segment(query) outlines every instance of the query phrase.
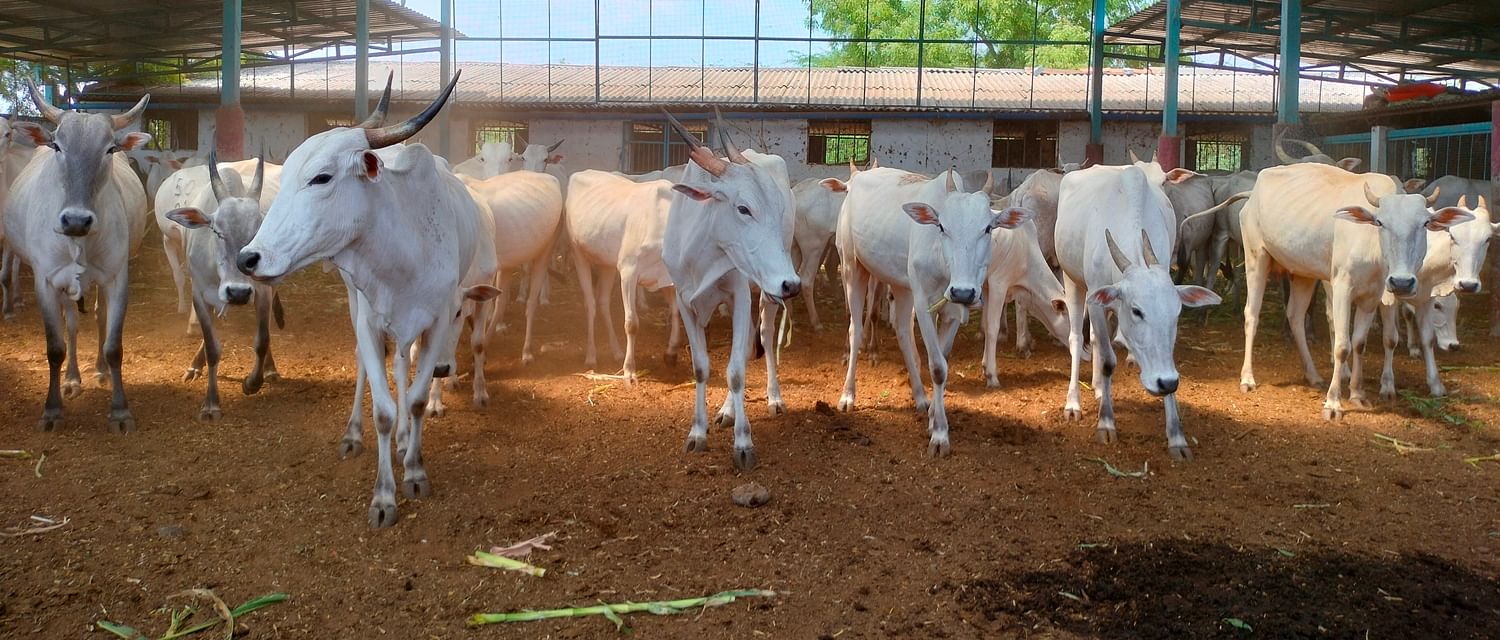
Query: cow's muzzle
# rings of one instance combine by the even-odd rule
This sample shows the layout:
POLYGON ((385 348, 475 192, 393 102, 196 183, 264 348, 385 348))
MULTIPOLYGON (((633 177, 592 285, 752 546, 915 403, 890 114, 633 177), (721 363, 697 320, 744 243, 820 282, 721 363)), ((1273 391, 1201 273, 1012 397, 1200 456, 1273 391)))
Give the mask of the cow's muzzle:
POLYGON ((1400 297, 1410 297, 1416 293, 1417 279, 1413 276, 1390 276, 1387 280, 1387 290, 1393 294, 1400 297))
POLYGON ((221 294, 225 302, 232 305, 243 305, 249 302, 253 293, 253 288, 248 285, 226 285, 221 294))
POLYGON ((85 210, 66 209, 60 214, 58 231, 66 236, 75 237, 81 237, 87 235, 91 230, 95 217, 93 213, 85 210))
POLYGON ((1460 280, 1455 285, 1456 290, 1462 293, 1476 293, 1480 291, 1481 283, 1476 280, 1460 280))

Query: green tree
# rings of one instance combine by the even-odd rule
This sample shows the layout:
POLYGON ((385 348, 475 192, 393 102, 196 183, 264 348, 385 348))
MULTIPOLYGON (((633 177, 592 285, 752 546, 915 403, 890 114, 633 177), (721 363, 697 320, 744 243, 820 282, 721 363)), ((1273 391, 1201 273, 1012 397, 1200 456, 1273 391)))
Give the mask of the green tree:
MULTIPOLYGON (((1029 41, 1087 42, 1090 36, 1092 0, 926 0, 925 36, 929 40, 977 40, 977 47, 966 44, 928 44, 923 52, 923 65, 938 68, 959 68, 977 65, 982 68, 1018 68, 1027 66, 1082 67, 1088 63, 1088 46, 1078 45, 1043 44, 1033 46, 1029 41), (1028 41, 1025 45, 1003 41, 1028 41)), ((909 43, 835 43, 828 52, 802 57, 813 66, 917 67, 919 33, 924 33, 920 0, 809 0, 812 26, 837 38, 903 39, 909 43)), ((1107 0, 1110 23, 1149 5, 1154 0, 1107 0)))

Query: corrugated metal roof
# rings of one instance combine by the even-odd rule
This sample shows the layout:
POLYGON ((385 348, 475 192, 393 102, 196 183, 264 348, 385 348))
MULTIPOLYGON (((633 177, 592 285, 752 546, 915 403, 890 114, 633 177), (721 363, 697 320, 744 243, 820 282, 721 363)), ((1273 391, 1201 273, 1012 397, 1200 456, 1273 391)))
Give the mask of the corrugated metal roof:
MULTIPOLYGON (((917 68, 761 68, 757 88, 752 67, 600 67, 598 100, 595 94, 595 68, 591 65, 538 65, 464 62, 455 66, 464 72, 454 100, 460 106, 514 108, 550 105, 572 108, 614 108, 664 104, 712 104, 743 107, 820 106, 889 109, 1085 111, 1089 72, 1082 70, 982 69, 927 69, 922 72, 922 102, 917 104, 917 68)), ((296 67, 294 96, 292 71, 288 66, 246 70, 241 79, 242 99, 248 103, 299 100, 352 101, 354 84, 353 63, 331 63, 296 67)), ((1184 112, 1263 113, 1274 110, 1275 77, 1184 68, 1180 77, 1179 109, 1184 112)), ((1159 70, 1109 69, 1104 78, 1104 109, 1114 111, 1148 111, 1161 109, 1164 81, 1159 70)), ((395 72, 395 99, 418 102, 431 100, 440 88, 437 62, 390 63, 370 61, 370 96, 381 90, 387 71, 395 72)), ((149 90, 156 101, 217 101, 217 82, 207 78, 182 85, 151 86, 103 84, 90 87, 81 99, 91 102, 119 101, 149 90)), ((1330 82, 1302 82, 1301 89, 1304 111, 1351 111, 1362 107, 1364 87, 1330 82)))

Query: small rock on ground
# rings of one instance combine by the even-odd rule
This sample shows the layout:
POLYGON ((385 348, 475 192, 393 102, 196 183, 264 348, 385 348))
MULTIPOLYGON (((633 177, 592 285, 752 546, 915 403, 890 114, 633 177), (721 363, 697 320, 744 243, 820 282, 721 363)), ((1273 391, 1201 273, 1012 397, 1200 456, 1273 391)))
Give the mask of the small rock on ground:
POLYGON ((767 503, 770 499, 770 493, 765 487, 755 482, 751 482, 739 486, 732 490, 731 496, 734 503, 747 508, 755 508, 767 503))

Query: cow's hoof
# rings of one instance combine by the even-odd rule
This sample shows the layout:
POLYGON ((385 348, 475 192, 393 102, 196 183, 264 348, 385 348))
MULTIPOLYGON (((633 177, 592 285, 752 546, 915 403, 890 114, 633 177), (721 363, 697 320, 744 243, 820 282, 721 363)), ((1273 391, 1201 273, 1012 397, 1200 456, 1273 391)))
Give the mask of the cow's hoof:
POLYGON ((1033 354, 1033 349, 1030 345, 1023 347, 1018 347, 1018 353, 1022 359, 1030 359, 1033 354))
POLYGON ((111 411, 108 422, 108 428, 112 433, 121 434, 133 433, 136 429, 136 422, 133 416, 129 410, 111 411))
POLYGON ((347 437, 341 440, 339 448, 339 455, 341 459, 346 459, 359 456, 362 452, 364 448, 361 440, 347 437))
POLYGON ((1323 409, 1323 418, 1327 421, 1339 421, 1343 416, 1343 411, 1341 408, 1325 407, 1323 409))
MULTIPOLYGON (((1445 386, 1441 384, 1430 386, 1430 395, 1433 397, 1442 397, 1446 396, 1446 390, 1445 386)), ((1393 389, 1390 397, 1394 398, 1396 394, 1393 389)))
POLYGON ((532 364, 535 360, 534 354, 527 352, 523 352, 521 359, 521 365, 526 366, 532 364))
POLYGON ((1169 452, 1173 460, 1182 461, 1190 461, 1194 458, 1191 450, 1187 445, 1179 446, 1169 447, 1169 452))
POLYGON ((686 441, 684 447, 684 451, 688 453, 702 453, 707 451, 706 437, 694 436, 690 435, 686 441))
POLYGON ((736 469, 741 472, 750 472, 756 467, 757 463, 756 455, 753 447, 742 448, 736 448, 733 453, 733 463, 736 469))
POLYGON ((778 398, 773 400, 768 400, 768 413, 773 416, 785 414, 787 410, 784 400, 778 398))
POLYGON ((486 391, 482 393, 477 393, 473 396, 472 403, 475 408, 484 409, 488 407, 489 403, 489 396, 486 391))
POLYGON ((1414 348, 1413 349, 1409 349, 1408 354, 1410 358, 1416 359, 1421 358, 1421 350, 1414 348))
POLYGON ((280 381, 282 378, 278 371, 272 370, 265 372, 264 379, 271 382, 280 381))
POLYGON ((435 417, 442 418, 446 413, 446 406, 439 403, 429 403, 426 408, 426 416, 431 417, 435 417))
POLYGON ((1372 405, 1365 396, 1351 396, 1349 400, 1351 404, 1353 404, 1355 408, 1367 410, 1371 408, 1372 405))
POLYGON ((927 413, 930 407, 930 402, 926 397, 914 400, 914 410, 919 413, 927 413))
POLYGON ((939 439, 937 438, 931 438, 927 448, 927 456, 930 458, 947 458, 951 453, 951 446, 950 441, 946 438, 939 439))
POLYGON ((102 386, 108 383, 110 375, 109 371, 107 370, 95 370, 94 376, 96 383, 102 386))
POLYGON ((668 352, 663 355, 663 363, 669 367, 676 367, 678 360, 678 355, 674 352, 668 352))
POLYGON ((586 368, 591 370, 597 367, 597 360, 596 356, 586 356, 584 364, 586 368))
POLYGON ((1248 393, 1252 391, 1257 387, 1256 383, 1252 382, 1241 382, 1240 389, 1242 393, 1248 393))
POLYGON ((1117 430, 1113 429, 1101 428, 1096 430, 1096 442, 1103 444, 1113 444, 1117 442, 1117 430))
POLYGON ((193 368, 188 368, 185 372, 183 378, 184 382, 192 381, 198 379, 201 375, 201 369, 193 368))
POLYGON ((838 410, 842 412, 850 412, 854 410, 855 404, 854 396, 846 394, 840 398, 838 405, 838 410))
POLYGON ((715 415, 713 423, 715 426, 724 427, 733 423, 733 412, 720 412, 715 415))
POLYGON ((71 399, 76 398, 82 394, 82 385, 80 380, 72 379, 63 381, 61 388, 62 395, 64 399, 71 399))
POLYGON ((1083 418, 1081 408, 1075 407, 1065 407, 1063 411, 1064 418, 1069 421, 1079 421, 1083 418))
MULTIPOLYGON (((1320 377, 1307 378, 1308 385, 1315 389, 1326 389, 1328 384, 1320 377)), ((1348 382, 1348 378, 1343 376, 1342 381, 1346 383, 1348 382)))
POLYGON ((210 423, 218 422, 222 417, 222 411, 220 407, 214 406, 203 406, 200 410, 198 418, 199 422, 210 423))
POLYGON ((992 389, 1000 387, 1000 382, 997 375, 986 375, 986 386, 992 389))
POLYGON ((410 499, 424 498, 432 496, 432 491, 430 480, 424 475, 416 477, 408 477, 404 479, 402 484, 403 494, 410 499))
POLYGON ((51 432, 56 430, 63 422, 62 414, 60 412, 56 413, 47 413, 38 421, 37 430, 43 432, 51 432))
POLYGON ((392 526, 399 520, 399 516, 394 499, 378 499, 372 501, 368 511, 368 518, 371 528, 380 529, 392 526))
POLYGON ((242 384, 242 390, 245 395, 253 395, 257 393, 262 389, 264 382, 264 378, 259 376, 250 376, 245 379, 242 384))

